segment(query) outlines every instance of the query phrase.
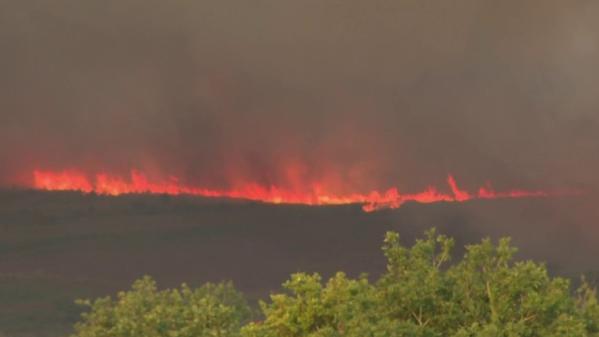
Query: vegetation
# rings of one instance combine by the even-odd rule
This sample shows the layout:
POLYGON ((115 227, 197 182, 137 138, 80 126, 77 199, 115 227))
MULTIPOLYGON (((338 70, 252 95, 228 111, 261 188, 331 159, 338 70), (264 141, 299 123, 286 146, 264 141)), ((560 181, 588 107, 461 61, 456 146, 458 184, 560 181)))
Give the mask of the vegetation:
POLYGON ((551 337, 599 336, 599 307, 595 291, 584 281, 574 294, 567 279, 549 276, 544 265, 530 261, 514 262, 513 257, 516 249, 510 245, 509 239, 502 239, 496 245, 487 239, 478 244, 466 246, 466 253, 460 261, 450 264, 454 240, 430 230, 410 248, 401 246, 398 233, 387 233, 383 247, 388 263, 387 271, 373 283, 365 275, 353 280, 340 272, 323 284, 319 274, 296 273, 283 285, 285 292, 271 295, 270 301, 260 303, 262 318, 250 322, 249 309, 242 297, 230 284, 209 284, 194 290, 184 285, 179 289, 158 291, 154 282, 148 276, 134 283, 132 290, 118 294, 116 301, 109 298, 81 302, 92 308, 76 326, 76 337, 151 337, 232 336, 255 337, 412 337, 495 337, 538 336, 551 337))
POLYGON ((83 313, 83 322, 76 324, 75 329, 79 337, 98 337, 107 336, 132 337, 136 336, 145 337, 153 337, 166 336, 173 337, 196 336, 238 336, 241 323, 249 318, 249 309, 242 296, 233 287, 231 283, 207 284, 194 290, 184 284, 178 289, 157 291, 156 283, 149 277, 144 277, 133 284, 131 291, 119 293, 115 301, 108 297, 95 300, 92 304, 89 300, 78 301, 83 305, 89 306, 93 309, 88 313, 83 313))

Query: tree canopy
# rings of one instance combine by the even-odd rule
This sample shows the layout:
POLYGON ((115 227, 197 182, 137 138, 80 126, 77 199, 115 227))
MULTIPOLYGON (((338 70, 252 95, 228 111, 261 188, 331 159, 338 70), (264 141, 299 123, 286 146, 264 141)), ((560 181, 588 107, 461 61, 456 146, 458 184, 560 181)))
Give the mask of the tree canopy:
POLYGON ((126 292, 120 292, 115 300, 108 297, 98 299, 94 301, 84 300, 79 301, 80 304, 91 307, 91 311, 82 315, 82 321, 75 325, 76 337, 180 337, 203 336, 231 337, 239 335, 241 324, 249 317, 250 311, 242 295, 234 289, 231 283, 206 284, 196 289, 192 289, 184 283, 179 289, 158 290, 154 280, 147 276, 134 283, 131 290, 126 292))
POLYGON ((515 249, 507 238, 494 243, 487 238, 476 244, 466 246, 463 258, 452 263, 454 240, 431 230, 411 247, 401 246, 398 233, 388 232, 382 248, 387 260, 387 271, 372 283, 366 275, 353 279, 340 272, 324 282, 319 274, 296 273, 284 283, 282 292, 271 295, 269 300, 260 302, 261 318, 250 322, 250 310, 242 296, 230 283, 208 284, 194 290, 185 285, 179 289, 158 291, 152 278, 147 277, 135 282, 131 290, 119 293, 116 299, 104 298, 93 301, 80 301, 91 309, 76 326, 76 337, 151 337, 224 336, 261 337, 480 337, 556 337, 599 336, 599 308, 595 291, 584 280, 578 291, 572 292, 569 280, 549 275, 545 265, 531 261, 514 261, 515 249))

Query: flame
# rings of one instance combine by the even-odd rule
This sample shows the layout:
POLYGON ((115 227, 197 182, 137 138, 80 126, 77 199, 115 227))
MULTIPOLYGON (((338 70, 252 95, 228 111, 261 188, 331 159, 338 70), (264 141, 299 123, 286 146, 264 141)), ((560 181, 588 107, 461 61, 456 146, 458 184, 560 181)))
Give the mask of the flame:
POLYGON ((212 189, 182 184, 178 178, 174 177, 158 181, 151 181, 143 172, 136 170, 131 170, 130 175, 127 179, 118 176, 105 173, 99 173, 91 176, 77 170, 54 171, 37 170, 33 172, 33 188, 52 191, 77 191, 107 195, 114 195, 147 193, 177 195, 191 195, 207 197, 220 197, 251 200, 277 204, 335 205, 352 204, 361 204, 364 211, 370 212, 386 208, 398 208, 408 201, 423 203, 446 202, 462 202, 475 199, 517 198, 534 197, 549 197, 550 193, 542 191, 530 191, 518 189, 500 192, 496 192, 489 183, 479 188, 475 194, 459 188, 453 175, 448 175, 447 180, 451 193, 440 192, 435 186, 429 186, 421 192, 409 194, 402 194, 394 187, 384 191, 373 191, 368 193, 336 194, 326 190, 321 184, 313 184, 306 190, 298 191, 275 186, 264 186, 254 183, 247 183, 232 189, 212 189))

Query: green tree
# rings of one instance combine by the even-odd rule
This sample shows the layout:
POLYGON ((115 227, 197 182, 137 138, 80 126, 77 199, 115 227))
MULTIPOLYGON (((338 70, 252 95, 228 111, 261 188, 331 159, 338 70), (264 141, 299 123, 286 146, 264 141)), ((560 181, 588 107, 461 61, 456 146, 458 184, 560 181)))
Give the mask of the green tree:
POLYGON ((376 317, 372 316, 375 312, 375 290, 365 277, 355 280, 348 279, 344 273, 338 273, 328 281, 324 288, 321 284, 321 277, 317 274, 309 275, 302 273, 292 275, 290 280, 283 285, 291 294, 276 294, 271 296, 271 304, 261 302, 261 308, 266 318, 263 322, 257 322, 251 323, 244 328, 244 335, 255 337, 262 336, 267 337, 324 336, 332 336, 356 329, 360 326, 367 326, 378 321, 376 317))
POLYGON ((234 289, 231 283, 207 284, 195 290, 184 284, 178 289, 158 290, 155 281, 147 276, 133 283, 131 291, 120 292, 115 300, 108 297, 98 299, 94 301, 85 300, 77 301, 81 304, 90 307, 90 311, 82 315, 82 321, 75 325, 75 337, 193 337, 202 336, 229 337, 238 336, 241 324, 249 318, 250 310, 241 294, 234 289))
POLYGON ((271 295, 269 301, 260 303, 263 319, 243 325, 248 319, 250 312, 242 296, 229 284, 209 284, 194 290, 184 285, 179 289, 158 291, 153 280, 147 277, 135 282, 131 291, 119 293, 116 299, 107 298, 81 302, 91 309, 76 326, 76 337, 175 337, 198 336, 283 337, 584 337, 599 336, 599 305, 595 291, 585 280, 576 292, 571 292, 568 279, 549 276, 545 266, 531 261, 514 261, 516 249, 510 245, 510 239, 501 239, 495 244, 489 239, 467 246, 463 258, 452 262, 454 240, 430 230, 410 247, 402 246, 398 233, 388 232, 382 248, 387 260, 387 271, 374 283, 364 275, 354 280, 339 272, 324 283, 318 274, 295 273, 283 286, 284 292, 271 295))
POLYGON ((544 265, 528 261, 514 262, 513 257, 516 249, 510 245, 509 239, 501 239, 496 246, 488 238, 477 244, 467 246, 465 255, 458 263, 450 264, 454 241, 431 230, 410 248, 401 246, 398 233, 388 232, 382 249, 388 261, 387 270, 378 281, 371 285, 365 276, 353 281, 340 272, 323 286, 318 275, 295 274, 284 285, 286 293, 272 295, 270 303, 260 303, 265 317, 264 322, 246 324, 242 331, 245 337, 300 337, 304 336, 397 337, 404 336, 439 337, 443 336, 468 337, 598 336, 599 310, 595 291, 584 282, 576 296, 572 296, 568 279, 549 277, 544 265))

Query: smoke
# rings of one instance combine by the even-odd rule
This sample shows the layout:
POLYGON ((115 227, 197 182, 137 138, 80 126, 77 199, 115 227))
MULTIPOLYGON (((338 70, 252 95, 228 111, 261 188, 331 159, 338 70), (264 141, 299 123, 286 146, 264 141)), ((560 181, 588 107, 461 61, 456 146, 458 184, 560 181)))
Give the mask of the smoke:
POLYGON ((266 184, 292 184, 290 177, 301 176, 303 180, 328 180, 339 190, 368 190, 396 186, 402 191, 416 191, 430 184, 442 185, 450 172, 468 189, 491 179, 498 189, 520 188, 577 189, 592 193, 599 185, 599 112, 599 21, 599 4, 587 1, 462 1, 431 3, 419 1, 252 1, 195 1, 121 0, 96 1, 52 0, 6 1, 0 4, 0 183, 6 186, 29 180, 33 169, 82 169, 126 174, 133 167, 157 176, 176 175, 193 184, 222 188, 244 179, 266 184))

